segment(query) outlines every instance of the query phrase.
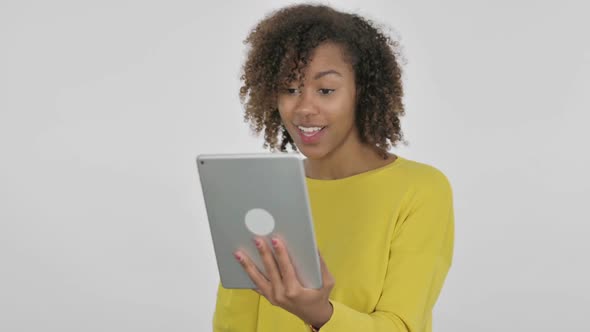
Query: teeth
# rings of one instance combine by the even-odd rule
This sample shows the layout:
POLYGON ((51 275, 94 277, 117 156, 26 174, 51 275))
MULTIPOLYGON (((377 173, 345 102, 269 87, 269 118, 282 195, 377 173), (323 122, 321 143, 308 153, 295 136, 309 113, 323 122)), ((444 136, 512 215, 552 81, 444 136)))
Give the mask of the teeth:
POLYGON ((322 129, 324 127, 311 127, 307 128, 307 127, 298 126, 298 128, 302 130, 304 132, 309 133, 318 131, 322 129))

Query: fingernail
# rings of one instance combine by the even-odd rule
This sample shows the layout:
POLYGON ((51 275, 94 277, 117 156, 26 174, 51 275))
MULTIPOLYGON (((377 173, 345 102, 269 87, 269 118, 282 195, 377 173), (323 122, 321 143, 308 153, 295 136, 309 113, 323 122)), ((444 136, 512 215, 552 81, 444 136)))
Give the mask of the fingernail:
POLYGON ((259 239, 255 239, 254 241, 257 248, 261 248, 262 244, 262 243, 259 239))
POLYGON ((275 238, 273 238, 272 241, 272 245, 275 247, 279 246, 278 245, 278 240, 275 238))
POLYGON ((237 260, 241 262, 242 260, 242 256, 237 252, 235 253, 234 254, 234 255, 236 259, 237 260))

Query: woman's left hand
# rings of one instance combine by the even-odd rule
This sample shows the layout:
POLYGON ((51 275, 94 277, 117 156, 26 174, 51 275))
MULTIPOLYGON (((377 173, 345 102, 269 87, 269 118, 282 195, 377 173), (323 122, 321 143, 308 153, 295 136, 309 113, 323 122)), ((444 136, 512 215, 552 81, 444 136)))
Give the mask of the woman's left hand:
POLYGON ((333 308, 329 300, 330 293, 335 284, 333 276, 329 272, 320 254, 321 269, 323 285, 322 289, 309 289, 303 287, 297 277, 284 242, 276 238, 272 239, 276 260, 273 256, 272 250, 262 238, 256 238, 254 241, 261 256, 268 279, 261 273, 249 257, 241 251, 236 251, 234 255, 257 287, 257 292, 268 300, 271 304, 282 308, 297 316, 305 322, 318 328, 324 325, 331 317, 333 308))

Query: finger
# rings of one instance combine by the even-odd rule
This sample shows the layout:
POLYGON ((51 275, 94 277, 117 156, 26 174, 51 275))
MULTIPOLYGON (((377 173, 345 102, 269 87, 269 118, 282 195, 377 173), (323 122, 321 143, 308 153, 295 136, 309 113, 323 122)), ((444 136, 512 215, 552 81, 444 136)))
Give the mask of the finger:
POLYGON ((331 287, 333 283, 333 277, 329 271, 325 261, 324 260, 320 252, 318 250, 318 253, 320 261, 321 272, 322 276, 323 284, 324 287, 331 287))
POLYGON ((326 272, 327 272, 327 267, 325 262, 320 252, 318 250, 319 261, 320 259, 320 264, 322 275, 326 272))
POLYGON ((272 241, 276 257, 277 264, 284 283, 287 288, 297 287, 297 286, 301 287, 300 283, 297 276, 292 262, 287 248, 284 241, 278 237, 274 237, 272 241))
POLYGON ((255 244, 258 249, 260 255, 268 278, 271 283, 273 288, 278 289, 282 284, 282 279, 279 271, 273 254, 271 249, 266 242, 261 238, 255 238, 255 244))
POLYGON ((248 255, 238 250, 234 255, 250 278, 255 285, 258 290, 264 294, 269 294, 270 288, 271 287, 270 283, 266 278, 259 270, 253 262, 248 255))

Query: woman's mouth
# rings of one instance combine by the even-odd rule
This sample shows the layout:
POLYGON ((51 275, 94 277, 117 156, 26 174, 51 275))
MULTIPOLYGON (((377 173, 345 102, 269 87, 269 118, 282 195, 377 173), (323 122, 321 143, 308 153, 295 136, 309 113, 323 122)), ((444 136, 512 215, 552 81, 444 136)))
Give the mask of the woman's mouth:
POLYGON ((297 131, 300 137, 302 142, 306 144, 311 144, 319 142, 319 141, 324 134, 327 126, 321 127, 309 127, 297 126, 297 131))

